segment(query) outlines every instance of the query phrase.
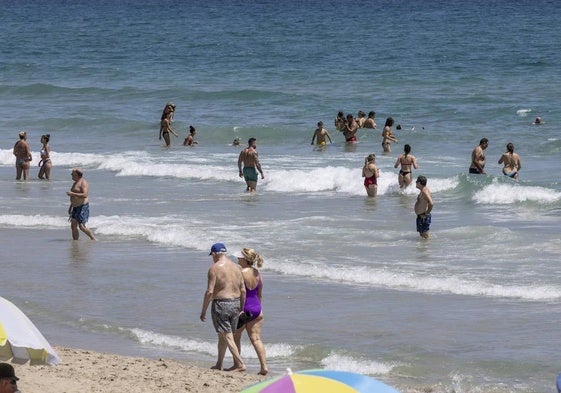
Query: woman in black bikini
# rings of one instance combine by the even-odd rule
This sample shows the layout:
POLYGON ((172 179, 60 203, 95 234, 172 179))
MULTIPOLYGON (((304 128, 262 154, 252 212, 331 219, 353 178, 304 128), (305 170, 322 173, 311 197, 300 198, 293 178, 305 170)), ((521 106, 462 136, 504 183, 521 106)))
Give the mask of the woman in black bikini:
POLYGON ((400 155, 394 165, 394 168, 398 168, 401 164, 401 167, 398 177, 398 182, 401 188, 405 188, 411 184, 412 180, 412 166, 414 169, 418 169, 418 165, 414 156, 410 154, 411 150, 411 146, 408 144, 404 144, 404 153, 400 155))
POLYGON ((38 175, 38 179, 44 179, 49 180, 51 171, 52 165, 50 158, 50 148, 48 144, 50 139, 50 134, 46 134, 41 136, 41 142, 43 146, 40 152, 41 156, 41 159, 38 165, 40 167, 38 175))

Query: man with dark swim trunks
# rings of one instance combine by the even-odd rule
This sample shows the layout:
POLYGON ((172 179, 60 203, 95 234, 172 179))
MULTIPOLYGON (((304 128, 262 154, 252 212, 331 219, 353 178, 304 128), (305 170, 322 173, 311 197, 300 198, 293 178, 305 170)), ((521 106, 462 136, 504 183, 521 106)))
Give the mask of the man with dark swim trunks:
POLYGON ((68 212, 71 223, 72 236, 74 240, 79 240, 79 229, 83 232, 92 240, 96 240, 91 230, 86 227, 86 224, 89 218, 89 198, 88 200, 89 184, 83 177, 83 171, 79 168, 74 168, 71 173, 72 179, 74 182, 70 191, 66 193, 70 198, 70 204, 68 212))
POLYGON ((222 370, 226 349, 229 349, 234 361, 234 366, 226 371, 244 371, 246 368, 235 343, 234 338, 239 316, 244 307, 246 296, 246 291, 241 269, 226 257, 227 249, 223 243, 215 243, 211 249, 210 254, 213 260, 213 264, 208 271, 208 280, 200 317, 201 321, 205 322, 207 309, 212 300, 211 312, 213 324, 218 336, 218 356, 216 364, 210 368, 222 370))
POLYGON ((240 153, 238 161, 239 175, 240 177, 244 177, 247 185, 247 191, 254 192, 256 191, 258 177, 257 170, 261 174, 261 178, 264 179, 264 175, 258 158, 258 154, 256 150, 256 138, 250 138, 248 141, 248 147, 244 148, 240 153), (241 168, 243 163, 243 169, 241 168))
POLYGON ((482 174, 486 175, 484 168, 486 163, 486 159, 483 152, 488 146, 488 138, 482 138, 478 146, 476 146, 472 152, 471 159, 471 164, 469 170, 469 174, 482 174))
POLYGON ((415 213, 417 216, 416 222, 417 230, 424 239, 429 239, 429 232, 431 221, 431 212, 434 204, 432 198, 431 193, 427 186, 427 180, 425 176, 419 176, 416 182, 416 186, 420 191, 414 209, 415 213))

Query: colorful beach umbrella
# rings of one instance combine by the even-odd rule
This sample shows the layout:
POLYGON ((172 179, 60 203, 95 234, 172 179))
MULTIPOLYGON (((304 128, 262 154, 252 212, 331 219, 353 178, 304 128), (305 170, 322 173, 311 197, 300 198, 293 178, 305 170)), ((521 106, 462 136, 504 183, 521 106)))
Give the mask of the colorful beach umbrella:
POLYGON ((289 370, 287 375, 274 378, 261 382, 244 389, 241 393, 319 393, 399 393, 397 390, 373 378, 361 374, 342 371, 317 369, 315 370, 306 370, 293 373, 289 370))
POLYGON ((0 360, 10 360, 15 363, 24 363, 30 360, 30 364, 42 364, 55 365, 61 362, 56 353, 44 337, 27 316, 17 307, 13 303, 0 296, 0 360))

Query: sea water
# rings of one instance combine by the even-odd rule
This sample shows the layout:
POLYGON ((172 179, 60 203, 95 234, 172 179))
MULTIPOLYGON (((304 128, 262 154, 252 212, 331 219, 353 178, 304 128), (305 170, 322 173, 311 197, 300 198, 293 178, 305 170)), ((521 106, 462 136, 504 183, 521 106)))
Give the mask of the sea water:
MULTIPOLYGON (((193 360, 206 367, 216 360, 216 335, 210 324, 199 321, 211 243, 223 241, 231 252, 250 246, 264 255, 264 336, 271 373, 317 367, 342 369, 368 374, 401 388, 432 386, 437 391, 478 392, 551 392, 560 369, 559 353, 561 308, 561 185, 557 171, 561 142, 559 133, 561 9, 555 1, 472 2, 342 1, 219 1, 44 2, 4 0, 0 6, 0 185, 0 294, 22 307, 51 343, 125 354, 193 360), (430 241, 423 241, 415 230, 415 186, 400 191, 393 165, 407 142, 420 165, 412 176, 426 175, 435 203, 430 241), (99 241, 71 240, 67 211, 72 167, 81 166, 90 185, 91 227, 99 241), (230 145, 235 137, 255 137, 265 175, 255 195, 247 194, 236 165, 240 148, 230 145), (377 130, 359 130, 357 145, 347 145, 332 123, 339 109, 347 113, 376 111, 377 130), (12 148, 19 130, 27 130, 33 155, 30 181, 16 182, 12 148), (375 152, 381 173, 377 198, 367 198, 360 173, 365 156, 375 152), (523 159, 519 182, 503 176, 497 161, 510 141, 523 159), (168 100, 177 104, 171 148, 157 140, 161 111, 168 100), (36 180, 41 134, 51 134, 52 180, 36 180), (471 152, 482 137, 488 138, 486 176, 467 175, 471 152), (391 154, 381 152, 381 129, 389 115, 401 126, 391 154), (322 120, 335 141, 321 150, 309 144, 317 122, 322 120), (190 124, 198 128, 196 147, 181 146, 190 124), (545 121, 540 127, 531 124, 538 115, 545 121)), ((258 370, 258 361, 247 339, 242 352, 251 373, 258 370)))

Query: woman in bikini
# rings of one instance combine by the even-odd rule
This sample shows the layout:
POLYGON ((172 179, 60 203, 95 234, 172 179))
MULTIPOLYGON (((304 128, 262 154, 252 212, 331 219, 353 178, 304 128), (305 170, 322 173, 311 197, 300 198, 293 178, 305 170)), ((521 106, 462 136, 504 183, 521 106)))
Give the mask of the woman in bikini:
POLYGON ((264 319, 261 305, 263 284, 262 276, 257 268, 261 268, 263 264, 263 257, 251 248, 243 248, 238 258, 238 262, 241 268, 246 290, 246 298, 243 313, 249 317, 249 320, 240 321, 234 335, 234 340, 239 351, 241 354, 241 335, 245 329, 260 361, 260 368, 259 375, 267 375, 268 371, 265 348, 261 339, 261 329, 264 319))
POLYGON ((504 175, 512 178, 518 180, 518 172, 521 168, 520 156, 516 153, 514 153, 514 146, 511 142, 506 145, 507 150, 501 157, 498 162, 498 164, 503 164, 504 166, 502 171, 504 175))
POLYGON ((377 193, 377 179, 379 176, 379 171, 375 163, 376 158, 375 154, 370 154, 365 158, 365 162, 362 171, 362 175, 365 179, 364 184, 366 191, 369 197, 376 197, 377 193))
POLYGON ((391 151, 390 143, 393 142, 397 143, 398 141, 394 136, 392 131, 391 128, 393 126, 394 122, 393 118, 389 117, 386 121, 385 125, 383 129, 382 136, 383 140, 382 141, 382 145, 384 153, 390 153, 391 151))
POLYGON ((50 148, 48 144, 50 139, 50 134, 46 134, 41 136, 41 142, 43 146, 40 152, 41 159, 38 165, 40 168, 38 175, 38 179, 44 179, 49 180, 51 171, 52 165, 50 158, 50 148))
POLYGON ((394 165, 394 168, 398 168, 401 164, 401 168, 398 175, 398 182, 401 188, 406 188, 411 184, 412 180, 412 168, 418 169, 418 165, 414 156, 410 154, 411 148, 409 144, 405 144, 404 147, 404 153, 399 156, 394 165))

